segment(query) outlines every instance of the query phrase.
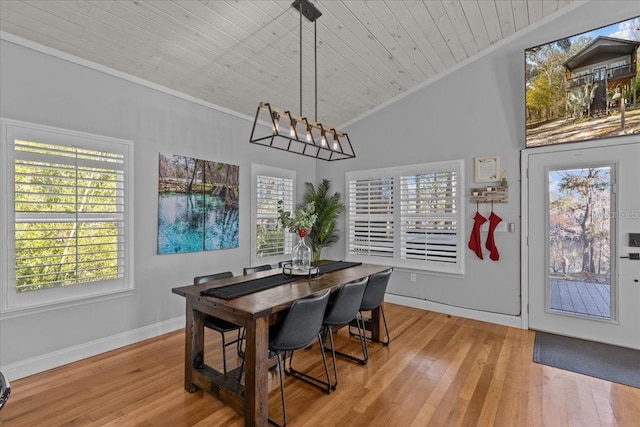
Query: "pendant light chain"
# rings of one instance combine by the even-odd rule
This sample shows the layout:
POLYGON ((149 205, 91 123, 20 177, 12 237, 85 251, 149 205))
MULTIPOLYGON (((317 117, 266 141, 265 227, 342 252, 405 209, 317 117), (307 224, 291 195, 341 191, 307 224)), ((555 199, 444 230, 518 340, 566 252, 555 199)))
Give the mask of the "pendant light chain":
MULTIPOLYGON (((317 94, 318 90, 318 77, 317 54, 317 21, 313 20, 314 28, 314 103, 314 121, 317 122, 318 98, 317 94)), ((302 51, 303 47, 302 19, 303 13, 300 7, 299 18, 299 34, 300 32, 299 41, 300 41, 299 45, 300 61, 299 60, 300 77, 299 81, 300 85, 300 106, 299 113, 302 117, 303 103, 302 99, 303 93, 303 55, 302 51)))
POLYGON ((317 21, 314 21, 314 64, 315 68, 314 71, 315 87, 314 91, 315 97, 315 112, 314 119, 316 122, 318 121, 317 116, 318 103, 317 94, 318 90, 317 71, 317 30, 316 32, 317 26, 317 21))
POLYGON ((300 7, 299 20, 300 18, 299 25, 299 47, 300 61, 299 65, 300 69, 300 105, 299 116, 303 116, 302 112, 303 106, 302 95, 303 97, 303 84, 302 80, 303 72, 303 68, 302 64, 303 58, 302 49, 303 45, 302 38, 302 18, 303 14, 302 11, 302 7, 300 7))

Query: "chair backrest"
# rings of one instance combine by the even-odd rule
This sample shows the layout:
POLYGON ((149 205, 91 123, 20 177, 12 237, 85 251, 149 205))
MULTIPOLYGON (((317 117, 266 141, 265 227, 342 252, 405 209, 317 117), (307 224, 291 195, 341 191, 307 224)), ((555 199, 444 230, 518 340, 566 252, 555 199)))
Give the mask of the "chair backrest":
POLYGON ((323 294, 313 297, 297 300, 293 303, 288 312, 277 335, 269 344, 270 349, 276 351, 291 351, 306 347, 315 340, 322 326, 322 322, 329 298, 330 290, 326 290, 323 294))
POLYGON ((335 299, 329 303, 324 317, 323 324, 329 326, 340 326, 345 325, 355 318, 361 305, 366 286, 369 278, 365 278, 358 281, 341 285, 335 295, 335 299))
POLYGON ((360 310, 367 311, 372 310, 380 306, 383 301, 389 279, 393 269, 389 269, 380 273, 376 273, 370 276, 364 294, 360 308, 360 310))
POLYGON ((194 285, 196 285, 219 279, 229 278, 233 277, 233 276, 232 272, 228 271, 224 272, 212 274, 201 276, 194 277, 193 281, 194 285))
POLYGON ((243 274, 245 275, 253 273, 262 271, 269 270, 272 268, 270 264, 267 264, 258 266, 251 267, 247 267, 243 268, 243 274))
POLYGON ((278 265, 279 267, 283 267, 286 264, 292 264, 292 260, 288 260, 284 261, 280 261, 278 265))
POLYGON ((0 372, 0 410, 4 406, 8 399, 11 392, 10 382, 9 381, 5 374, 1 371, 0 372))

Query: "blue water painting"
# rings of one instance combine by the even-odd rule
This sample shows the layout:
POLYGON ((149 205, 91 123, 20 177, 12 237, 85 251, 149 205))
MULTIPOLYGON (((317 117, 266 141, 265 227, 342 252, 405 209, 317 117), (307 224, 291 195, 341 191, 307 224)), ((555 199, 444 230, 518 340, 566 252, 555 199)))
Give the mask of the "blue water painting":
POLYGON ((238 208, 225 205, 224 198, 198 193, 194 194, 174 193, 163 193, 159 195, 158 218, 158 254, 167 254, 235 248, 239 247, 239 215, 238 208))

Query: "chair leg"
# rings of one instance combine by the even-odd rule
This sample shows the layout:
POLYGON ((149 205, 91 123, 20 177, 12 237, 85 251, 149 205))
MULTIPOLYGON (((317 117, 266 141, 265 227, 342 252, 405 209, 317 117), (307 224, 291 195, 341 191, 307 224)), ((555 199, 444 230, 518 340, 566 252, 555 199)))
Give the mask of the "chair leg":
POLYGON ((390 343, 390 337, 388 329, 387 324, 386 318, 383 306, 382 304, 380 307, 381 315, 382 313, 383 322, 385 329, 385 333, 387 338, 386 342, 384 341, 380 341, 382 344, 388 346, 390 343))
POLYGON ((242 384, 242 377, 244 369, 245 363, 245 359, 243 356, 242 359, 239 374, 238 379, 238 383, 242 384))
POLYGON ((358 330, 357 334, 349 332, 351 335, 355 335, 359 336, 363 353, 363 358, 359 358, 354 356, 334 349, 335 354, 353 361, 357 362, 362 365, 367 364, 368 360, 368 350, 365 337, 364 323, 359 313, 355 319, 358 330))
MULTIPOLYGON (((380 309, 382 315, 384 327, 385 329, 386 341, 380 340, 376 341, 386 346, 390 345, 390 337, 387 324, 383 306, 381 304, 380 309)), ((371 320, 365 320, 361 313, 360 314, 361 317, 362 315, 363 329, 365 332, 365 336, 368 341, 372 341, 373 342, 372 338, 366 336, 366 329, 364 328, 364 324, 371 320)), ((349 334, 354 336, 358 334, 352 332, 351 327, 352 329, 352 325, 349 325, 349 334)))
POLYGON ((327 380, 326 382, 300 371, 296 370, 292 367, 293 351, 289 358, 289 368, 286 367, 286 359, 285 362, 285 373, 303 381, 320 389, 327 394, 330 394, 332 388, 328 365, 324 351, 324 347, 322 343, 322 336, 320 332, 318 336, 325 374, 327 380))
POLYGON ((238 334, 237 338, 229 342, 226 341, 225 333, 221 331, 217 331, 220 333, 222 342, 223 371, 227 375, 226 351, 226 347, 231 345, 235 343, 237 348, 237 352, 240 357, 244 357, 244 352, 242 349, 242 342, 244 339, 244 328, 240 328, 242 329, 238 329, 238 334))
POLYGON ((333 384, 330 384, 331 390, 336 390, 338 381, 337 365, 336 358, 336 354, 333 336, 333 329, 330 327, 326 327, 323 331, 321 344, 321 348, 322 352, 330 350, 332 354, 333 367, 334 371, 334 380, 333 384), (330 344, 330 348, 326 346, 326 339, 327 333, 329 336, 330 344))
POLYGON ((369 356, 367 343, 365 335, 366 334, 364 322, 361 317, 359 320, 357 315, 356 317, 356 321, 358 325, 358 327, 359 333, 358 333, 360 340, 363 353, 364 364, 366 364, 368 361, 369 356))
POLYGON ((245 338, 245 330, 244 328, 240 328, 239 330, 238 328, 238 337, 236 342, 237 344, 237 352, 238 356, 243 357, 244 357, 244 351, 242 348, 242 343, 244 342, 245 338))
POLYGON ((220 332, 220 334, 222 338, 222 347, 223 367, 223 371, 225 375, 227 374, 226 359, 226 347, 225 336, 224 332, 220 332))

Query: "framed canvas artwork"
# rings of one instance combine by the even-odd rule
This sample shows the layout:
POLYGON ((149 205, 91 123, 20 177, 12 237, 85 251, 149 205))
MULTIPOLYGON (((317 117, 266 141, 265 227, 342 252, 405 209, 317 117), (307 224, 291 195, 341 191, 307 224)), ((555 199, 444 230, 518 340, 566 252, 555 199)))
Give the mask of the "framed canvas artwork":
POLYGON ((184 156, 161 153, 159 159, 158 230, 158 254, 167 254, 236 248, 239 244, 239 166, 184 156))

